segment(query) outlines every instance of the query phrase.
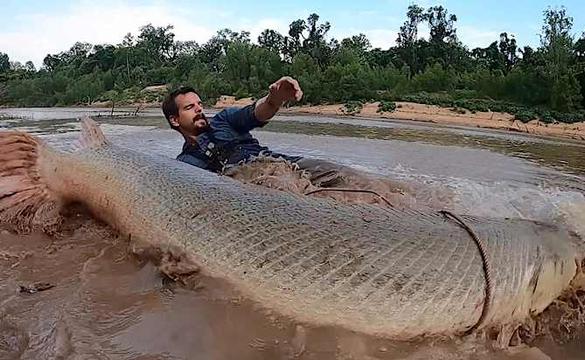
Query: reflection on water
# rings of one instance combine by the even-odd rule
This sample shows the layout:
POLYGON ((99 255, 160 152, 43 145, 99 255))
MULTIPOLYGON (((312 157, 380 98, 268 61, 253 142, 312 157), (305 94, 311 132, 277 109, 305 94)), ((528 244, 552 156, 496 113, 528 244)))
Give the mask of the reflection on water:
POLYGON ((472 135, 450 131, 434 131, 415 129, 393 128, 387 128, 342 124, 294 122, 286 122, 278 121, 270 124, 265 130, 280 132, 288 132, 312 135, 322 135, 356 137, 373 139, 392 140, 426 143, 445 146, 454 146, 486 149, 502 153, 507 155, 536 161, 542 164, 577 174, 585 174, 585 143, 549 141, 521 136, 488 136, 477 131, 472 135))
POLYGON ((94 117, 103 117, 111 115, 124 116, 129 115, 140 114, 140 116, 160 116, 160 110, 152 108, 140 108, 118 107, 113 110, 110 108, 72 107, 60 107, 56 108, 0 108, 0 119, 9 119, 32 120, 32 121, 47 120, 74 119, 86 115, 94 117))
MULTIPOLYGON (((431 348, 424 344, 395 344, 379 339, 368 338, 329 328, 306 328, 254 307, 223 284, 199 276, 197 290, 181 288, 165 282, 151 265, 129 254, 126 245, 106 228, 81 215, 68 220, 69 229, 53 239, 38 235, 18 236, 0 233, 0 358, 50 358, 239 359, 383 359, 390 358, 483 359, 504 357, 474 347, 475 354, 462 353, 450 344, 440 344, 431 348), (18 293, 18 285, 46 282, 56 285, 53 289, 29 295, 18 293)), ((512 216, 561 223, 585 235, 585 145, 578 143, 540 139, 506 133, 377 121, 299 116, 283 116, 255 133, 259 140, 279 152, 327 159, 403 181, 447 189, 455 194, 454 205, 457 212, 488 216, 512 216)), ((99 118, 104 130, 113 143, 143 151, 173 157, 179 152, 182 140, 178 133, 171 131, 156 109, 147 117, 99 118)), ((72 118, 79 116, 79 108, 51 118, 50 111, 27 117, 27 111, 19 110, 24 119, 0 120, 0 127, 34 132, 50 143, 70 147, 80 126, 72 118)), ((549 352, 559 358, 578 359, 584 349, 581 343, 560 350, 549 346, 549 352)))
MULTIPOLYGON (((310 135, 325 135, 339 137, 353 137, 384 140, 392 140, 440 145, 486 149, 502 153, 509 156, 526 159, 573 174, 585 175, 585 143, 569 140, 549 140, 526 135, 487 130, 465 129, 458 127, 440 127, 424 124, 348 118, 335 118, 304 116, 289 116, 277 116, 275 121, 271 122, 262 130, 281 133, 294 133, 310 135)), ((53 109, 0 109, 0 114, 14 114, 20 116, 20 119, 0 120, 0 129, 25 129, 34 133, 47 134, 69 132, 77 129, 75 118, 87 114, 99 114, 103 116, 95 118, 100 122, 116 125, 145 126, 166 129, 168 125, 158 109, 149 108, 142 111, 139 116, 128 116, 117 118, 109 118, 107 109, 75 108, 53 109)), ((123 114, 133 109, 121 109, 123 114)), ((207 115, 212 116, 215 111, 209 111, 207 115)))

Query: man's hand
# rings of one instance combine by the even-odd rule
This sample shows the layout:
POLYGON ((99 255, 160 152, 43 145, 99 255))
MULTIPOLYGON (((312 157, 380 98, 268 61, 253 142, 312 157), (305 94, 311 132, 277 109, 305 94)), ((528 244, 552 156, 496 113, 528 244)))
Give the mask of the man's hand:
POLYGON ((254 112, 257 119, 262 122, 266 122, 273 117, 284 102, 296 100, 299 101, 302 97, 303 93, 297 81, 291 77, 285 76, 278 80, 269 87, 269 94, 257 101, 254 112))
POLYGON ((279 107, 285 102, 294 100, 299 101, 302 97, 303 93, 297 81, 291 77, 286 76, 281 78, 274 83, 270 85, 269 89, 268 102, 277 107, 279 107))

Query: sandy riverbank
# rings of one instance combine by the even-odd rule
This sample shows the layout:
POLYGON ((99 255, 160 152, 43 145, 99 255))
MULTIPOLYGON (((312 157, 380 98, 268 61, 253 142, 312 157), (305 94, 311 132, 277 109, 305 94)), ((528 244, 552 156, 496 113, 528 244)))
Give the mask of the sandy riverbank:
MULTIPOLYGON (((378 102, 365 104, 361 110, 351 116, 382 119, 418 121, 444 125, 452 125, 501 130, 526 133, 542 136, 547 136, 580 140, 585 140, 585 123, 563 124, 565 123, 548 124, 535 120, 525 123, 515 120, 513 115, 505 113, 491 112, 482 112, 472 113, 466 110, 464 114, 456 112, 449 108, 444 108, 437 106, 403 102, 396 102, 397 107, 395 111, 391 112, 378 113, 378 102)), ((334 116, 347 116, 343 104, 335 104, 331 105, 294 106, 281 110, 281 113, 292 113, 334 116)), ((243 106, 253 103, 252 99, 246 98, 237 100, 232 97, 224 96, 215 104, 214 108, 222 108, 230 106, 243 106)))

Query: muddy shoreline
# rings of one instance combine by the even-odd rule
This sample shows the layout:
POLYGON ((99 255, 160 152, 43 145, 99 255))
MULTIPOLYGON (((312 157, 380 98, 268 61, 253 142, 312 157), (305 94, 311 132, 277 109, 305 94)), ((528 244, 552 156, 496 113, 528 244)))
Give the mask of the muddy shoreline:
MULTIPOLYGON (((354 117, 380 120, 405 121, 403 120, 441 125, 452 125, 470 128, 480 128, 527 134, 547 137, 585 141, 585 123, 566 124, 562 123, 548 124, 535 120, 525 123, 515 120, 513 115, 505 113, 493 112, 479 112, 473 113, 466 110, 457 109, 445 108, 437 106, 405 102, 396 102, 397 109, 392 112, 378 112, 379 102, 365 103, 362 109, 354 113, 347 114, 342 104, 293 106, 281 109, 280 114, 286 114, 311 115, 354 117)), ((233 97, 224 96, 213 106, 219 109, 231 106, 244 106, 252 103, 253 99, 245 98, 237 100, 233 97)))
MULTIPOLYGON (((441 127, 454 127, 464 129, 481 129, 526 135, 559 140, 569 140, 585 144, 585 122, 569 124, 565 123, 557 123, 549 124, 534 120, 524 123, 515 119, 512 114, 493 112, 479 112, 473 113, 466 110, 462 113, 453 109, 431 105, 403 102, 396 102, 398 108, 392 112, 378 112, 378 102, 364 104, 362 109, 354 113, 346 113, 343 104, 291 106, 280 109, 278 115, 315 115, 331 117, 364 119, 381 121, 402 122, 426 124, 441 127)), ((128 104, 115 108, 114 117, 158 116, 152 112, 161 108, 159 103, 137 103, 135 104, 128 104)), ((219 111, 227 107, 236 106, 245 106, 253 103, 253 99, 247 98, 236 100, 232 97, 224 97, 209 110, 219 111)), ((81 105, 63 107, 73 109, 99 109, 100 116, 108 117, 110 113, 109 107, 101 103, 88 106, 81 105)), ((9 108, 0 108, 5 110, 9 108)))

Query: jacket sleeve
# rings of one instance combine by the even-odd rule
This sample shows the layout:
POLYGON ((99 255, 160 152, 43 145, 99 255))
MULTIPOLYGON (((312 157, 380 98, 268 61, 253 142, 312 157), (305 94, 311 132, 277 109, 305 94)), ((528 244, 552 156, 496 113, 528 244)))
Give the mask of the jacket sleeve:
POLYGON ((255 103, 241 108, 226 108, 216 115, 217 120, 226 122, 235 130, 240 133, 246 133, 252 130, 252 129, 264 126, 266 122, 259 121, 256 117, 254 113, 255 103))

